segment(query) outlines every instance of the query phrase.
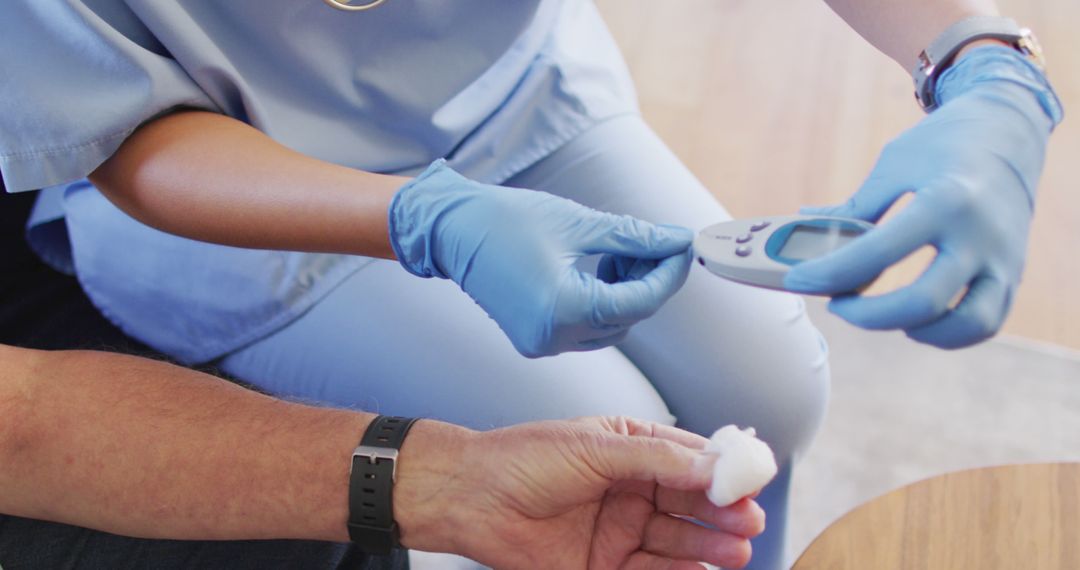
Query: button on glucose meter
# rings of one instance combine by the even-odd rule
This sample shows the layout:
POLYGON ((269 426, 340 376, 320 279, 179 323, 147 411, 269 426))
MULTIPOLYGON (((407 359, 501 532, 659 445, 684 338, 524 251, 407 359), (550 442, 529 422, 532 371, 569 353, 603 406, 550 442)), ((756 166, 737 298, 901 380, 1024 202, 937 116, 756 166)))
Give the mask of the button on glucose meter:
POLYGON ((754 220, 737 220, 716 224, 701 231, 694 240, 694 250, 700 264, 716 275, 741 283, 773 289, 783 289, 783 278, 790 268, 798 263, 824 255, 844 246, 875 226, 871 223, 857 219, 816 216, 783 216, 754 220))

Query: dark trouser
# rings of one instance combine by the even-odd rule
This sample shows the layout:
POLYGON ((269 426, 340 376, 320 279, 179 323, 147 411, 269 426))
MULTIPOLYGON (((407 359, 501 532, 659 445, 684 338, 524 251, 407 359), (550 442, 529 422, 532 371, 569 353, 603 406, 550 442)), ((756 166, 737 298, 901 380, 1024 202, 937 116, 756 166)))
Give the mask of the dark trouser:
POLYGON ((186 541, 134 539, 67 525, 0 515, 0 565, 5 570, 113 570, 117 569, 190 570, 218 569, 241 570, 286 569, 309 570, 347 569, 352 570, 384 570, 408 568, 406 551, 396 551, 387 557, 363 555, 347 544, 307 541, 281 540, 253 541, 186 541))
MULTIPOLYGON (((345 544, 309 541, 274 540, 270 541, 186 541, 135 539, 62 524, 32 520, 0 514, 0 566, 4 570, 115 569, 303 569, 395 570, 408 568, 406 551, 397 551, 386 557, 368 556, 345 544)), ((82 293, 75 279, 61 275, 42 265, 26 247, 22 239, 23 226, 33 199, 32 195, 5 195, 0 187, 0 343, 39 349, 87 349, 108 350, 157 357, 151 350, 128 339, 99 315, 82 293)))

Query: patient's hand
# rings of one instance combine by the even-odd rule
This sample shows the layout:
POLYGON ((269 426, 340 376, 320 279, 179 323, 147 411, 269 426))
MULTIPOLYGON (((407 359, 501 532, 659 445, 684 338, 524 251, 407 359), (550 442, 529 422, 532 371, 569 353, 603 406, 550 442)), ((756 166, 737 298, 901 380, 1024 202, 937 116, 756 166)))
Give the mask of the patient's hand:
POLYGON ((722 509, 711 504, 704 493, 710 484, 715 457, 702 453, 707 439, 675 428, 623 418, 585 418, 571 421, 534 423, 470 435, 456 453, 457 470, 445 471, 441 479, 414 480, 403 471, 398 484, 404 495, 395 497, 395 507, 422 516, 402 516, 402 541, 407 547, 455 551, 497 568, 613 569, 618 568, 701 568, 697 560, 734 569, 746 565, 751 553, 749 540, 764 530, 764 511, 749 498, 722 509), (715 526, 715 531, 674 516, 692 517, 715 526))

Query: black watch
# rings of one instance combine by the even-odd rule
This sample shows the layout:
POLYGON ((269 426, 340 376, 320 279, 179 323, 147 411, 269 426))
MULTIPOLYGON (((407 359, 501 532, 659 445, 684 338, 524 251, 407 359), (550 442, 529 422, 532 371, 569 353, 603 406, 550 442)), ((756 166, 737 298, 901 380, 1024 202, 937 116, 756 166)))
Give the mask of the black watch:
POLYGON ((406 435, 416 419, 390 416, 378 416, 368 427, 359 445, 353 452, 349 488, 349 514, 348 527, 350 538, 361 550, 374 554, 388 554, 395 548, 400 547, 398 526, 394 520, 392 496, 398 453, 406 435))

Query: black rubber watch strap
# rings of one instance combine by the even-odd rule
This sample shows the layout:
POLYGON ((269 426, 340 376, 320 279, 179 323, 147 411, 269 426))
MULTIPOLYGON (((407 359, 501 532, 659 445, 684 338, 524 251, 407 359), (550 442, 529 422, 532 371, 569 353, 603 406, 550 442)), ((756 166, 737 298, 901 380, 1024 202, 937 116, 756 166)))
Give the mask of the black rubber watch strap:
POLYGON ((393 488, 397 455, 406 435, 416 419, 388 416, 378 416, 368 427, 359 445, 353 453, 350 478, 348 527, 351 540, 363 551, 376 554, 386 554, 398 546, 399 532, 393 516, 393 488))

